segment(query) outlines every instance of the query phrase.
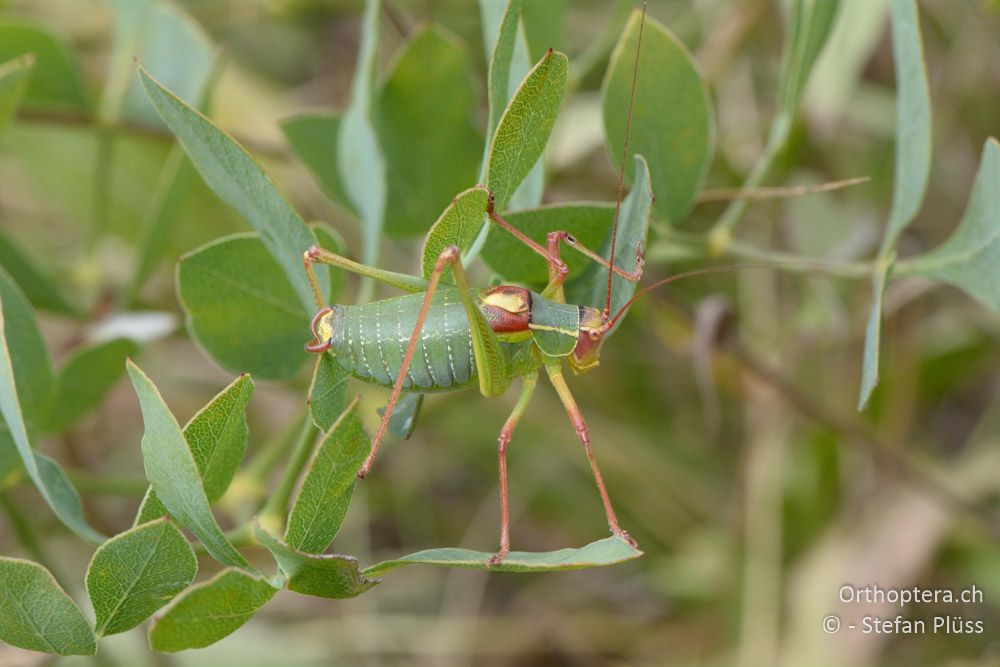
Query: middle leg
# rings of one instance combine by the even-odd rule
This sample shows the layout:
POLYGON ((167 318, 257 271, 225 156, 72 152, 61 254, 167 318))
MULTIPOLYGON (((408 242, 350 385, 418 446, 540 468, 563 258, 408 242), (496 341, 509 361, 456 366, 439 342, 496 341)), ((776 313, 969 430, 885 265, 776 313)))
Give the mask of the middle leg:
POLYGON ((501 429, 498 439, 499 477, 501 508, 500 550, 488 560, 487 565, 493 566, 503 561, 507 556, 510 550, 507 468, 506 456, 507 448, 514 430, 526 410, 537 384, 538 374, 534 372, 524 376, 522 386, 515 407, 501 429))

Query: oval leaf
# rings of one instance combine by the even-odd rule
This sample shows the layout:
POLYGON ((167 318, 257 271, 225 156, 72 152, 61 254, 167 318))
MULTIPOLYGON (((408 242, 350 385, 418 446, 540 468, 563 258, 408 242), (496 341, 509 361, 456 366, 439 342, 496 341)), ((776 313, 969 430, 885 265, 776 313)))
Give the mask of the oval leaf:
POLYGON ((315 425, 323 432, 328 431, 343 411, 347 404, 347 384, 350 374, 331 354, 320 354, 317 358, 309 393, 310 399, 310 414, 315 425))
POLYGON ((493 553, 454 548, 446 548, 426 550, 393 560, 385 561, 364 569, 361 575, 372 578, 406 565, 421 564, 505 572, 542 572, 579 569, 617 564, 640 556, 644 553, 616 535, 589 544, 580 548, 570 548, 547 552, 524 552, 512 551, 504 561, 494 566, 487 565, 493 553))
POLYGON ((273 537, 255 523, 254 527, 256 539, 271 552, 287 582, 288 589, 301 594, 332 599, 343 599, 355 597, 368 590, 377 583, 364 578, 360 572, 356 558, 348 556, 329 554, 309 554, 294 549, 273 537))
POLYGON ((159 500, 176 520, 191 531, 204 545, 207 551, 222 564, 253 570, 248 563, 224 536, 211 512, 195 460, 173 415, 167 407, 154 384, 137 365, 129 360, 127 370, 140 402, 145 427, 141 445, 146 474, 159 500))
POLYGON ((352 496, 358 471, 371 450, 371 441, 355 411, 360 399, 356 398, 347 408, 328 431, 314 454, 288 518, 285 540, 294 549, 309 553, 322 553, 334 539, 342 523, 352 496))
POLYGON ((196 585, 179 597, 163 616, 156 619, 148 634, 149 645, 153 650, 170 653, 192 648, 203 648, 223 639, 247 622, 278 591, 268 581, 235 569, 226 569, 209 581, 196 585))
POLYGON ((49 572, 39 564, 28 561, 0 556, 0 641, 25 649, 60 655, 93 655, 96 651, 96 639, 88 621, 75 603, 61 588, 49 572))
POLYGON ((383 86, 378 103, 377 124, 379 140, 389 167, 385 227, 388 234, 423 234, 454 193, 476 181, 482 140, 473 123, 475 112, 474 90, 467 66, 469 55, 455 37, 435 25, 420 29, 408 40, 383 86))
POLYGON ((231 372, 246 372, 268 379, 283 379, 295 374, 307 357, 303 344, 308 341, 309 313, 299 304, 294 291, 279 266, 256 235, 239 234, 218 239, 182 257, 177 270, 178 295, 187 315, 187 326, 192 335, 219 364, 231 372))
POLYGON ((86 585, 96 615, 95 630, 98 636, 109 635, 126 631, 141 623, 191 584, 197 572, 197 560, 191 546, 177 528, 165 517, 134 528, 118 535, 105 542, 94 554, 87 571, 86 585))
MULTIPOLYGON (((206 183, 218 197, 239 212, 259 233, 264 245, 275 259, 298 298, 298 304, 307 312, 314 307, 312 291, 302 267, 302 253, 317 241, 299 216, 281 195, 272 181, 246 150, 203 115, 160 84, 145 69, 139 67, 140 79, 154 107, 177 138, 206 183)), ((328 281, 326 267, 317 265, 319 282, 326 293, 328 281)))
MULTIPOLYGON (((253 393, 254 385, 249 375, 243 374, 224 389, 192 417, 183 429, 184 438, 195 460, 209 504, 213 503, 225 493, 242 460, 246 449, 248 430, 246 419, 246 407, 253 393)), ((147 522, 168 513, 151 487, 144 498, 134 525, 147 522)))
POLYGON ((487 184, 495 196, 495 206, 498 211, 503 211, 515 191, 541 157, 549 137, 565 92, 568 61, 564 54, 550 50, 528 73, 511 99, 498 124, 490 149, 487 184))
MULTIPOLYGON (((633 76, 637 76, 631 128, 630 152, 645 155, 649 163, 657 211, 671 221, 681 220, 694 204, 706 177, 714 151, 714 119, 708 92, 692 56, 681 42, 666 27, 647 16, 642 28, 640 13, 634 12, 614 51, 602 87, 603 115, 611 158, 616 165, 622 158, 633 76), (643 35, 637 75, 634 69, 640 28, 643 35)), ((634 166, 626 163, 626 177, 634 183, 634 166)))
POLYGON ((138 352, 138 346, 128 339, 115 339, 77 351, 60 373, 56 383, 56 391, 49 404, 42 426, 44 432, 55 433, 66 429, 98 405, 122 375, 126 358, 138 352))
POLYGON ((44 28, 21 21, 7 19, 0 21, 0 63, 31 52, 36 57, 36 66, 24 97, 25 106, 69 112, 89 112, 91 106, 79 65, 75 59, 72 51, 63 40, 44 28))
POLYGON ((287 119, 281 123, 281 127, 293 151, 309 170, 325 194, 332 200, 355 214, 340 178, 337 166, 337 141, 341 119, 339 115, 327 112, 323 113, 304 114, 287 119))
POLYGON ((448 246, 455 245, 463 252, 469 249, 484 224, 490 193, 480 185, 459 194, 444 211, 430 229, 425 241, 422 253, 422 275, 426 278, 430 277, 439 256, 448 246))

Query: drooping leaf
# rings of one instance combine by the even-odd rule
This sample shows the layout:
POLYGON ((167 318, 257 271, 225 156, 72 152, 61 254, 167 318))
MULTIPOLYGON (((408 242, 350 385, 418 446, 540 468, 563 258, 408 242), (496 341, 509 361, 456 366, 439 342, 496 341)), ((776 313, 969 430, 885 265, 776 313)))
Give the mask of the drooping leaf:
MULTIPOLYGON (((636 154, 633 161, 635 178, 632 189, 622 203, 619 220, 619 227, 615 250, 614 264, 627 272, 634 272, 637 265, 637 248, 645 244, 653 202, 653 193, 651 189, 650 172, 642 155, 636 154)), ((606 299, 607 283, 607 269, 594 262, 590 262, 581 279, 568 286, 567 297, 569 302, 603 308, 606 299)), ((613 316, 632 298, 637 284, 616 274, 613 278, 613 287, 610 312, 613 316)), ((598 252, 605 258, 610 258, 612 236, 610 230, 598 252)))
POLYGON ((337 165, 337 140, 342 117, 334 113, 322 112, 295 116, 282 122, 281 127, 294 152, 309 169, 325 194, 332 200, 352 212, 356 214, 341 181, 337 165))
POLYGON ((87 571, 86 585, 96 616, 95 631, 99 637, 129 630, 145 620, 190 585, 197 573, 197 560, 191 547, 179 530, 165 517, 135 527, 108 540, 94 553, 87 571))
POLYGON ((788 132, 813 68, 835 24, 841 0, 793 0, 790 9, 789 21, 786 30, 779 86, 777 124, 782 143, 788 132))
POLYGON ((392 560, 382 562, 362 570, 362 576, 374 577, 406 565, 423 564, 504 572, 541 572, 567 570, 612 565, 639 557, 643 552, 632 546, 622 538, 612 536, 575 549, 570 548, 547 552, 524 552, 512 551, 504 561, 491 567, 487 563, 493 553, 454 548, 430 549, 392 560))
POLYGON ((78 494, 56 462, 32 449, 29 429, 22 406, 36 409, 48 398, 51 387, 51 373, 46 352, 34 322, 34 317, 17 288, 4 273, 0 270, 0 411, 5 427, 1 443, 11 440, 29 477, 57 517, 80 538, 96 544, 103 541, 103 536, 86 523, 78 494))
POLYGON ((474 91, 467 67, 468 55, 465 48, 449 33, 438 27, 428 26, 419 30, 408 40, 383 86, 378 103, 377 126, 379 141, 384 153, 388 188, 384 228, 390 235, 423 234, 454 195, 475 181, 480 157, 482 139, 473 125, 475 112, 474 91))
POLYGON ((357 397, 345 410, 324 436, 307 469, 306 474, 290 512, 284 540, 294 549, 308 553, 322 553, 334 539, 342 523, 351 499, 358 471, 371 449, 371 440, 356 413, 358 402, 357 397))
POLYGON ((931 108, 917 7, 914 0, 893 0, 891 5, 893 54, 896 71, 897 98, 896 105, 895 169, 893 202, 872 280, 872 303, 866 328, 858 409, 865 407, 878 381, 883 296, 890 278, 896 243, 901 233, 911 222, 919 210, 925 194, 931 166, 931 108))
POLYGON ((28 53, 34 54, 36 61, 33 74, 24 97, 24 106, 63 112, 78 112, 89 113, 91 105, 81 74, 80 68, 71 50, 62 39, 43 27, 19 20, 7 18, 0 20, 0 63, 28 53))
MULTIPOLYGON (((140 79, 154 107, 177 138, 206 183, 218 197, 235 209, 260 235, 260 239, 280 267, 298 300, 298 305, 309 311, 313 306, 312 291, 302 267, 302 253, 317 241, 300 217, 282 196, 271 180, 249 153, 202 114, 188 105, 154 79, 147 71, 139 67, 140 79)), ((323 292, 327 291, 328 279, 326 267, 317 265, 317 273, 323 292)))
POLYGON ((362 224, 364 264, 377 265, 381 235, 385 219, 387 194, 386 165, 375 127, 374 106, 376 102, 374 92, 377 63, 379 0, 366 0, 358 57, 352 82, 351 100, 343 115, 337 140, 337 161, 339 177, 353 209, 358 213, 362 224))
MULTIPOLYGON (((614 205, 599 203, 570 203, 549 205, 535 209, 507 212, 504 219, 544 247, 549 231, 566 231, 576 238, 579 243, 588 248, 599 250, 613 222, 614 205)), ((501 229, 495 229, 489 236, 482 252, 482 258, 489 266, 506 280, 512 282, 526 283, 534 287, 542 287, 548 282, 548 264, 541 256, 512 235, 501 229)), ((591 260, 564 245, 560 256, 569 269, 569 282, 579 279, 591 260)))
POLYGON ((67 363, 56 380, 55 392, 48 406, 41 427, 45 432, 54 433, 64 430, 89 412, 100 403, 124 372, 125 358, 138 353, 138 346, 128 339, 114 339, 78 351, 67 363))
POLYGON ((362 577, 356 558, 337 554, 312 554, 296 550, 267 533, 259 524, 255 523, 254 528, 256 539, 274 556, 285 579, 289 590, 302 594, 331 599, 344 599, 356 597, 378 583, 362 577))
POLYGON ((541 157, 555 121, 565 90, 568 61, 564 54, 551 50, 530 70, 513 96, 498 124, 490 149, 487 185, 494 194, 496 211, 504 211, 514 192, 541 157))
POLYGON ((27 54, 5 63, 0 64, 0 135, 7 122, 18 106, 27 90, 35 63, 35 58, 33 54, 27 54))
MULTIPOLYGON (((215 50, 208 37, 201 28, 192 18, 170 3, 154 3, 139 32, 142 36, 135 52, 128 55, 129 60, 134 57, 167 89, 192 106, 199 106, 205 94, 214 66, 215 50)), ((157 127, 164 127, 163 121, 151 105, 140 85, 129 86, 122 103, 121 117, 136 122, 157 127)))
POLYGON ((328 431, 343 411, 347 404, 347 385, 350 375, 334 358, 331 354, 320 354, 317 358, 309 393, 310 411, 313 422, 323 432, 328 431))
POLYGON ((53 392, 53 375, 46 345, 42 338, 33 312, 24 294, 5 271, 0 270, 0 296, 4 325, 4 335, 9 351, 21 409, 29 435, 33 435, 53 392))
POLYGON ((0 265, 20 287, 31 304, 37 309, 43 309, 66 315, 75 316, 79 314, 80 309, 66 298, 58 284, 40 265, 38 261, 32 257, 11 238, 0 229, 0 265))
POLYGON ((212 514, 195 460, 173 415, 168 409, 154 384, 133 362, 128 361, 127 369, 140 402, 145 427, 141 445, 146 474, 157 497, 173 518, 190 530, 204 545, 207 551, 220 563, 254 571, 244 557, 229 543, 212 514))
MULTIPOLYGON (((476 186, 458 194, 436 220, 427 235, 422 252, 422 276, 429 278, 441 253, 449 246, 456 245, 463 253, 469 249, 484 224, 489 198, 489 191, 481 186, 476 186)), ((445 274, 445 278, 450 280, 450 275, 445 274)))
POLYGON ((60 655, 93 655, 96 651, 96 638, 90 624, 74 601, 67 595, 44 567, 29 561, 0 556, 0 641, 25 649, 60 655))
POLYGON ((268 379, 283 379, 295 374, 307 357, 303 345, 308 342, 311 311, 303 308, 285 275, 259 238, 251 234, 238 234, 225 237, 201 247, 182 257, 177 270, 178 295, 187 315, 187 325, 191 334, 220 365, 232 372, 246 372, 268 379))
POLYGON ((861 411, 865 407, 879 381, 879 362, 881 338, 883 300, 886 287, 889 281, 895 256, 889 256, 888 261, 880 262, 873 273, 872 282, 873 297, 866 326, 862 364, 861 387, 857 409, 861 411))
MULTIPOLYGON (((621 162, 634 74, 636 79, 629 155, 641 154, 648 159, 657 211, 669 221, 681 220, 694 204, 703 185, 714 154, 714 116, 707 88, 689 51, 667 28, 648 16, 641 27, 641 13, 634 11, 614 51, 602 87, 603 116, 611 159, 616 166, 621 162), (642 46, 636 75, 636 53, 640 29, 642 33, 642 46)), ((634 184, 634 168, 630 161, 626 166, 626 178, 634 184)))
POLYGON ((247 622, 278 590, 266 580, 237 569, 225 569, 211 580, 194 586, 180 596, 166 612, 155 620, 148 637, 150 647, 154 650, 170 653, 192 648, 203 648, 223 639, 247 622))
POLYGON ((893 249, 900 234, 919 211, 926 191, 931 165, 931 106, 916 0, 893 0, 891 26, 897 90, 896 115, 895 164, 893 202, 880 254, 886 255, 893 249))
POLYGON ((1000 310, 1000 216, 1000 143, 994 138, 989 138, 985 143, 979 167, 965 212, 956 230, 942 245, 928 253, 910 261, 905 272, 933 277, 956 286, 995 310, 1000 310))

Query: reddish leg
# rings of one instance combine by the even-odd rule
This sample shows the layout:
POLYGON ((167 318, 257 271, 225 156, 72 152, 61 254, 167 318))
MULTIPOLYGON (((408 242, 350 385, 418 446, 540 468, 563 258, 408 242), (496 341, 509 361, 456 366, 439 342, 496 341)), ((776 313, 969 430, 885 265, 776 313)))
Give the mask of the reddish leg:
POLYGON ((487 565, 493 566, 503 561, 507 556, 510 550, 509 526, 508 491, 506 453, 508 445, 514 430, 524 413, 529 403, 537 382, 537 373, 533 373, 524 376, 523 382, 518 399, 512 412, 501 429, 498 439, 500 493, 501 507, 500 550, 488 560, 487 565))
POLYGON ((601 497, 609 527, 613 534, 624 539, 633 546, 637 546, 635 541, 620 527, 609 497, 600 471, 592 450, 588 430, 584 419, 565 381, 559 359, 546 363, 546 370, 560 398, 564 405, 584 448, 601 497))

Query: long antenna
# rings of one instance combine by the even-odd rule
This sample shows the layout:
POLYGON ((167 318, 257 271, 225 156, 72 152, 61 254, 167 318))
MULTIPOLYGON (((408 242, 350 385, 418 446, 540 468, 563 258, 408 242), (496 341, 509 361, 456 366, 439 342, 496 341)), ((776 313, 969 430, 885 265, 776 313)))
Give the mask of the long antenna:
POLYGON ((617 236, 621 209, 624 193, 624 184, 632 125, 633 110, 636 93, 638 70, 647 4, 645 0, 643 4, 635 56, 627 116, 623 150, 619 173, 615 211, 610 252, 606 299, 603 316, 606 321, 610 315, 617 236))

